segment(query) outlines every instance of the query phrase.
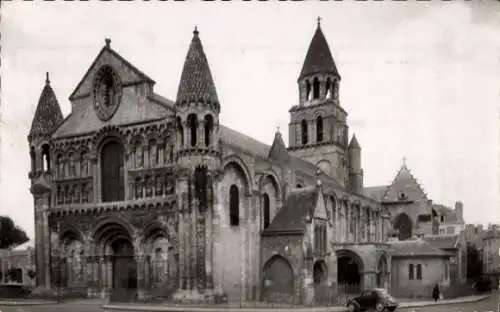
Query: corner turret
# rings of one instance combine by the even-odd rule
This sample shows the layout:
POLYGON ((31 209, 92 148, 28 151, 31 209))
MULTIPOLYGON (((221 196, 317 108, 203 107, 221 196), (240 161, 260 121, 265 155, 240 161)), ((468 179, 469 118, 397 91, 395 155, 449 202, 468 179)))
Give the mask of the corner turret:
POLYGON ((50 84, 49 74, 47 71, 45 85, 40 96, 28 136, 28 140, 30 148, 31 164, 30 178, 35 178, 42 173, 50 173, 51 166, 50 155, 51 157, 49 141, 51 136, 63 121, 63 116, 55 94, 50 84))
POLYGON ((177 111, 176 120, 177 150, 177 157, 180 161, 180 163, 189 167, 202 163, 206 165, 211 169, 217 166, 220 155, 218 145, 219 133, 218 135, 220 106, 215 86, 209 66, 199 35, 198 29, 195 27, 192 40, 186 57, 182 72, 175 104, 177 111))
POLYGON ((363 188, 363 172, 361 162, 361 148, 359 144, 355 135, 354 134, 348 147, 349 163, 349 187, 351 191, 358 194, 362 194, 363 188))
POLYGON ((52 153, 50 146, 50 137, 63 121, 63 116, 55 94, 50 84, 49 74, 47 72, 46 77, 45 85, 41 93, 28 137, 30 149, 31 163, 31 170, 29 174, 31 181, 31 192, 34 198, 35 244, 35 249, 42 252, 36 252, 37 286, 41 289, 50 289, 51 285, 50 270, 50 236, 48 216, 48 211, 52 204, 52 184, 51 159, 52 153))

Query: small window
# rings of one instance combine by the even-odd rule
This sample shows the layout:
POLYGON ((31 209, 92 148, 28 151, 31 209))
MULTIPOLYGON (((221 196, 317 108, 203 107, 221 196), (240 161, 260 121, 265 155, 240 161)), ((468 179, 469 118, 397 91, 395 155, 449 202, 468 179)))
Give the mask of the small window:
POLYGON ((441 215, 440 218, 440 222, 443 223, 445 222, 445 218, 444 215, 441 215))
POLYGON ((301 123, 301 141, 302 145, 306 145, 308 142, 308 126, 306 121, 304 120, 302 120, 301 123))
POLYGON ((422 280, 422 266, 421 264, 417 264, 416 267, 416 279, 418 280, 422 280))
POLYGON ((266 193, 264 193, 263 200, 264 209, 263 210, 263 216, 264 220, 263 221, 263 225, 264 229, 268 227, 270 223, 270 202, 269 195, 266 193))
POLYGON ((413 264, 409 264, 408 271, 409 280, 413 280, 414 278, 414 266, 413 264))
POLYGON ((230 225, 233 226, 238 226, 239 224, 239 191, 237 186, 233 184, 230 188, 229 200, 230 208, 230 225))

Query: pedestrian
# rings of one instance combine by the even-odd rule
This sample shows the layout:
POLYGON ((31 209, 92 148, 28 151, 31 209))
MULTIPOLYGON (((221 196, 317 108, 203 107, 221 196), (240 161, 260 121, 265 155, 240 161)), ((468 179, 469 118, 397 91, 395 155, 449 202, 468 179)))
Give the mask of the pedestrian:
POLYGON ((436 303, 440 296, 440 294, 439 285, 437 284, 436 283, 432 291, 432 297, 435 301, 436 303))

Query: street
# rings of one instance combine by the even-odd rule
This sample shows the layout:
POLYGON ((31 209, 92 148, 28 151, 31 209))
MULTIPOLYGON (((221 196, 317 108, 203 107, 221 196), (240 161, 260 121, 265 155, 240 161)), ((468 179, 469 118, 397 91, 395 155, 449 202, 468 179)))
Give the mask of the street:
MULTIPOLYGON (((489 312, 487 311, 497 312, 498 297, 494 295, 489 298, 475 303, 440 305, 441 306, 410 308, 398 309, 397 312, 474 312, 489 312)), ((101 305, 93 304, 62 303, 64 304, 50 305, 26 306, 0 306, 0 312, 64 312, 102 312, 101 305)))

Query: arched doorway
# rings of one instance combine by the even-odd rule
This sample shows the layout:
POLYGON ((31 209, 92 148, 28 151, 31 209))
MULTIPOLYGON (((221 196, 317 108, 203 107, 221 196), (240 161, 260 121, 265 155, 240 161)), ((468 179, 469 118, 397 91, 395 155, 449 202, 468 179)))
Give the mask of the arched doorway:
POLYGON ((327 264, 322 260, 314 262, 313 269, 314 295, 314 302, 318 304, 324 303, 328 303, 331 293, 329 288, 327 284, 327 264))
POLYGON ((119 300, 117 301, 128 300, 134 297, 137 286, 137 263, 134 256, 135 252, 130 233, 131 229, 125 221, 113 217, 109 219, 105 218, 99 222, 94 233, 94 238, 96 245, 96 256, 102 260, 93 265, 97 265, 97 280, 93 281, 102 288, 112 290, 111 300, 119 300))
POLYGON ((132 244, 128 240, 124 239, 116 239, 111 245, 112 253, 112 275, 113 273, 112 282, 112 289, 137 289, 137 266, 136 262, 134 258, 134 252, 132 244))
POLYGON ((355 252, 348 250, 337 251, 337 280, 339 289, 339 293, 350 294, 356 294, 360 292, 363 287, 363 273, 364 269, 363 262, 359 256, 355 252))
POLYGON ((384 288, 386 288, 387 284, 388 266, 387 260, 385 255, 382 255, 379 259, 377 266, 377 287, 384 288))
POLYGON ((399 234, 399 240, 404 240, 408 239, 412 237, 412 224, 413 224, 409 216, 405 213, 399 213, 401 214, 397 215, 394 221, 394 228, 398 230, 399 234))
POLYGON ((294 294, 293 275, 292 267, 286 259, 280 256, 274 256, 264 265, 263 274, 262 297, 262 301, 275 302, 287 302, 292 303, 294 294))

